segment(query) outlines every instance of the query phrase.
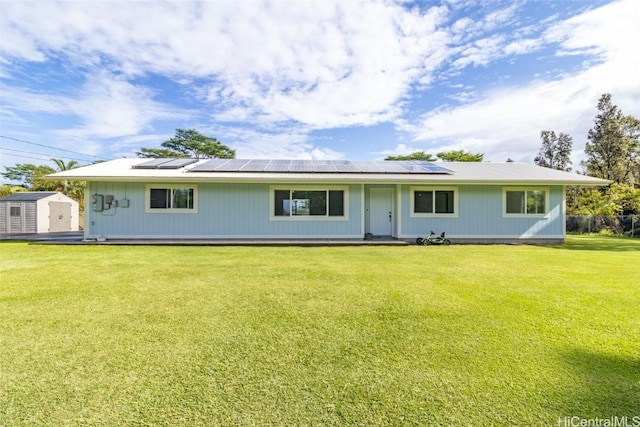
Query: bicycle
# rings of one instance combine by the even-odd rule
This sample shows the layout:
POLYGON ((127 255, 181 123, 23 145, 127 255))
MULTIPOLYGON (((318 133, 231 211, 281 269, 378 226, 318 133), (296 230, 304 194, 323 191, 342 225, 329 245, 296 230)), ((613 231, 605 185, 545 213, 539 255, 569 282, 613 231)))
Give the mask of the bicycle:
POLYGON ((445 238, 445 232, 442 232, 440 236, 436 236, 435 232, 431 231, 430 235, 423 238, 419 236, 416 240, 416 244, 421 245, 450 245, 450 240, 445 238))

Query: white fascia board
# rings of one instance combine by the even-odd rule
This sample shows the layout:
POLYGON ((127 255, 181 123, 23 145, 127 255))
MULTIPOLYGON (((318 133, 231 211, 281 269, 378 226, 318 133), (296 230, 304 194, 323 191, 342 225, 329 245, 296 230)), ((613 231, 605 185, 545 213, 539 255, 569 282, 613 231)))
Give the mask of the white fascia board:
MULTIPOLYGON (((409 179, 402 177, 385 175, 377 176, 336 176, 312 177, 299 174, 283 176, 274 174, 267 174, 260 176, 237 176, 211 175, 205 176, 193 174, 184 174, 179 176, 157 175, 133 176, 84 176, 68 177, 77 180, 100 182, 222 182, 245 183, 285 183, 298 182, 302 183, 363 184, 401 184, 414 185, 418 184, 431 185, 566 185, 593 186, 605 186, 611 183, 605 180, 597 181, 576 181, 540 180, 451 180, 428 178, 419 178, 409 179)), ((53 180, 58 177, 50 176, 53 180)))

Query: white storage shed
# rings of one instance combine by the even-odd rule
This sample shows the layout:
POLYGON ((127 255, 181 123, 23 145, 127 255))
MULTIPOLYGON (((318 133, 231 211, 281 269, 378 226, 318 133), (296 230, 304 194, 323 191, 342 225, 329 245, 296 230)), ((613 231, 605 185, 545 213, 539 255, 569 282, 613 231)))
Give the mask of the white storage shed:
POLYGON ((79 231, 79 206, 78 202, 59 192, 21 192, 0 198, 0 234, 27 233, 40 233, 74 231, 79 231))

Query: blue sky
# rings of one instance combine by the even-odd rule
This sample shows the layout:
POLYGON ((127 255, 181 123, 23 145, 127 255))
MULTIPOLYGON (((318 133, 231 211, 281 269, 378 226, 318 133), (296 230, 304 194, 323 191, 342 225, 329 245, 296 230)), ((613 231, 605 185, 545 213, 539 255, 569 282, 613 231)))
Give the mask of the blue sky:
POLYGON ((134 157, 139 147, 157 147, 179 128, 194 128, 236 149, 238 158, 355 159, 382 159, 388 155, 461 149, 485 154, 485 160, 532 162, 540 146, 540 130, 548 129, 571 134, 574 140, 573 162, 579 162, 601 93, 609 92, 623 113, 640 117, 640 2, 633 0, 609 1, 343 1, 88 1, 0 1, 0 155, 0 167, 21 163, 51 164, 50 157, 81 160, 85 164, 98 158, 134 157))

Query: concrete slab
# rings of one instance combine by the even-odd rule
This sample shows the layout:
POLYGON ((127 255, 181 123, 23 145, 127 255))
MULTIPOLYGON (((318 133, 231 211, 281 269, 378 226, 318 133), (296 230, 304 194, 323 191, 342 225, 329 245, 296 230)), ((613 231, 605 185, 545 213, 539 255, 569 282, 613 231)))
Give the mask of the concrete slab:
POLYGON ((86 240, 35 240, 31 244, 70 245, 93 245, 116 246, 405 246, 409 243, 399 240, 370 240, 348 239, 237 239, 230 240, 222 239, 137 239, 133 240, 123 239, 112 239, 104 241, 86 240))
POLYGON ((109 239, 105 241, 85 240, 83 232, 62 232, 58 233, 6 234, 0 236, 0 241, 27 241, 33 244, 68 245, 99 245, 116 246, 120 245, 137 246, 255 246, 406 246, 407 242, 390 238, 356 239, 109 239))
POLYGON ((39 241, 43 242, 64 241, 81 241, 84 237, 84 233, 81 231, 74 231, 72 232, 64 232, 42 233, 22 233, 0 234, 0 241, 39 241))

